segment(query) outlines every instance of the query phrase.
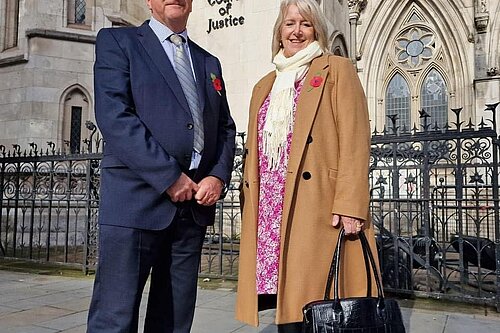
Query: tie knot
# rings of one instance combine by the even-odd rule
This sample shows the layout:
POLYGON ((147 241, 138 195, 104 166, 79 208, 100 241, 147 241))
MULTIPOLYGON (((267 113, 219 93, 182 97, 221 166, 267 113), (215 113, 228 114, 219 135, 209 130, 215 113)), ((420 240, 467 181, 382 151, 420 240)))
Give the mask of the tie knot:
POLYGON ((169 36, 170 43, 171 42, 177 46, 181 46, 184 42, 184 38, 182 36, 175 34, 173 34, 169 36))

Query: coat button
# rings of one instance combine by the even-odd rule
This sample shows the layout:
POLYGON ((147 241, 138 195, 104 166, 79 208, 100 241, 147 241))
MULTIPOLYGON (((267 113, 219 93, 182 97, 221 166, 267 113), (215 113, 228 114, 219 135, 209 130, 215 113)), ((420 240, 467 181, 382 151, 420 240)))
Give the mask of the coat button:
POLYGON ((194 125, 190 123, 189 124, 188 122, 187 127, 189 130, 193 129, 194 125))
POLYGON ((306 142, 308 143, 306 144, 309 144, 313 142, 313 140, 312 136, 309 135, 306 142))
POLYGON ((306 173, 305 171, 302 175, 305 180, 309 180, 311 177, 311 173, 306 171, 306 173))

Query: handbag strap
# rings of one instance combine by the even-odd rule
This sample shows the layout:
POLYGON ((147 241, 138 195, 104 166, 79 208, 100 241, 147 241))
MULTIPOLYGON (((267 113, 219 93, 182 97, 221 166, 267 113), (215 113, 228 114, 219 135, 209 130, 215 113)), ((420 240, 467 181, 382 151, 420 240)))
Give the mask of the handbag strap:
MULTIPOLYGON (((328 276, 325 292, 324 299, 329 301, 333 280, 335 277, 334 296, 335 301, 339 299, 339 285, 340 259, 344 241, 345 231, 343 227, 340 231, 336 247, 333 256, 328 276)), ((382 288, 379 275, 378 275, 374 258, 364 232, 360 232, 358 235, 361 243, 365 264, 365 268, 367 272, 367 286, 368 296, 371 296, 371 281, 370 266, 374 274, 377 287, 378 298, 382 300, 383 296, 382 288)))

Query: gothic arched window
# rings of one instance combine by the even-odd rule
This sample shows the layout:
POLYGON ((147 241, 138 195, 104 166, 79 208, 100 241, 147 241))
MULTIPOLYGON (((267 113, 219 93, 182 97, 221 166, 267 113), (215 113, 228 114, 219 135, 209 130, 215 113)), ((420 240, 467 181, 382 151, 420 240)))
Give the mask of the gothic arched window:
MULTIPOLYGON (((426 130, 443 129, 448 126, 448 120, 449 96, 454 96, 453 90, 456 82, 455 78, 450 76, 449 54, 443 43, 443 38, 440 32, 417 4, 413 4, 402 16, 399 27, 392 32, 393 36, 387 52, 387 58, 385 64, 384 80, 387 85, 387 91, 380 90, 380 94, 384 94, 385 116, 397 114, 399 118, 397 124, 399 131, 404 130, 403 125, 408 130, 416 129, 420 131, 424 129, 423 124, 431 125, 426 130), (421 117, 420 110, 424 110, 429 117, 421 117)), ((378 125, 391 124, 389 118, 379 119, 378 125)))
POLYGON ((331 44, 331 52, 335 55, 341 56, 344 57, 348 57, 347 46, 346 45, 345 39, 342 33, 338 32, 335 35, 331 44))
MULTIPOLYGON (((386 100, 386 115, 397 115, 398 117, 395 125, 401 130, 403 130, 403 126, 406 130, 410 130, 410 102, 411 98, 410 91, 408 84, 401 74, 397 73, 391 79, 387 88, 385 102, 386 100)), ((392 126, 392 123, 388 117, 386 120, 386 125, 388 128, 392 126)))
POLYGON ((421 107, 426 113, 430 115, 430 124, 436 124, 441 128, 447 125, 448 104, 446 83, 440 73, 433 68, 426 76, 421 88, 421 107))
POLYGON ((64 101, 62 120, 63 120, 62 127, 62 136, 63 142, 67 150, 72 153, 77 153, 81 152, 81 143, 84 138, 83 134, 85 133, 85 123, 89 118, 89 105, 88 100, 83 92, 78 88, 74 88, 65 96, 64 101))

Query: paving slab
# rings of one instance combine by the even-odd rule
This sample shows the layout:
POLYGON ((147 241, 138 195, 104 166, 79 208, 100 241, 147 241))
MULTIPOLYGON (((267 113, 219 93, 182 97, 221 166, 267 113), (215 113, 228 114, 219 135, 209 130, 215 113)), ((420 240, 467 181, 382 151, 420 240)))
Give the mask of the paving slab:
MULTIPOLYGON (((85 333, 87 316, 93 284, 93 278, 83 277, 45 276, 0 270, 0 333, 85 333)), ((500 314, 489 308, 457 306, 440 303, 438 309, 428 309, 429 305, 417 302, 412 303, 402 300, 402 312, 405 325, 408 333, 460 333, 464 332, 483 333, 500 333, 500 314)), ((246 325, 234 319, 235 292, 228 288, 205 289, 199 287, 192 333, 277 333, 274 322, 275 310, 269 310, 259 313, 261 325, 257 328, 246 325)), ((143 295, 139 318, 139 327, 143 326, 148 294, 148 284, 143 295)))

